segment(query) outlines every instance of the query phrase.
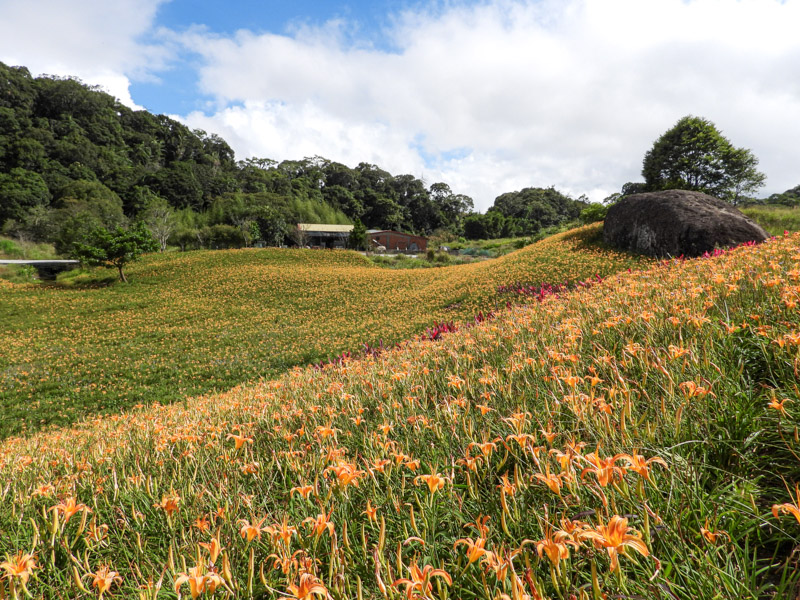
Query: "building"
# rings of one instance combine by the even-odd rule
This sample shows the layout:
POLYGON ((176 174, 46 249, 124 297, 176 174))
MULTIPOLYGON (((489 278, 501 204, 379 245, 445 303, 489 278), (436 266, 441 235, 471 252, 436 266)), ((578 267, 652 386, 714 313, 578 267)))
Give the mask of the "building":
POLYGON ((373 250, 382 245, 388 251, 425 252, 427 249, 427 238, 423 237, 391 230, 368 230, 367 235, 373 250))
POLYGON ((353 230, 353 225, 342 225, 320 224, 298 223, 298 240, 303 239, 297 244, 314 248, 345 248, 351 231, 353 230))

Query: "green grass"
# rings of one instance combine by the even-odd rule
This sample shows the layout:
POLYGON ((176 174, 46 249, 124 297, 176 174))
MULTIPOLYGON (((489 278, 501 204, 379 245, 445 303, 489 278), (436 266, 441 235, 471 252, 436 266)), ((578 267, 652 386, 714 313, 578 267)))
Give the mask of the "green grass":
POLYGON ((800 230, 800 207, 790 207, 775 205, 767 205, 763 206, 755 206, 745 207, 741 209, 743 213, 755 221, 765 229, 769 234, 777 236, 783 235, 784 231, 794 232, 800 230))
POLYGON ((138 404, 171 403, 196 395, 226 390, 240 383, 273 376, 292 367, 327 360, 345 351, 357 351, 365 345, 391 344, 407 338, 439 321, 468 320, 478 313, 504 305, 507 299, 497 294, 497 286, 519 281, 532 283, 572 281, 617 272, 638 263, 632 257, 583 246, 597 228, 589 228, 544 241, 497 260, 437 269, 393 270, 380 269, 358 254, 349 252, 259 249, 150 255, 129 268, 130 285, 102 282, 115 274, 108 270, 63 275, 60 285, 3 285, 0 293, 0 437, 33 432, 47 426, 69 424, 86 415, 117 412, 138 404))
POLYGON ((0 259, 25 260, 42 260, 58 258, 52 245, 51 244, 20 241, 5 237, 0 237, 0 259))
POLYGON ((421 253, 416 256, 409 256, 402 254, 373 254, 369 256, 370 261, 374 264, 381 267, 393 269, 406 269, 437 268, 456 265, 469 264, 481 260, 485 260, 484 257, 473 258, 472 256, 464 255, 453 255, 445 252, 437 251, 433 251, 428 253, 421 253))

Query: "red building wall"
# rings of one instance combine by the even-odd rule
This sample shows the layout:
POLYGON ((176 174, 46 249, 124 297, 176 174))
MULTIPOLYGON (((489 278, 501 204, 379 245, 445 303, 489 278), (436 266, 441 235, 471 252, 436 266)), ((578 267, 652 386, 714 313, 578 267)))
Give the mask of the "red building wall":
POLYGON ((416 251, 425 252, 427 249, 427 238, 422 237, 395 231, 381 231, 375 233, 369 234, 369 239, 376 241, 378 245, 384 246, 387 250, 416 251))

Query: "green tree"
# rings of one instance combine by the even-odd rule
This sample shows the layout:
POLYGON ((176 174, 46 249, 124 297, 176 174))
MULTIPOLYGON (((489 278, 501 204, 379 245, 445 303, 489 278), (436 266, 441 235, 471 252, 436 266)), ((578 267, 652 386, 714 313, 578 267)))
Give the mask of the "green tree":
POLYGON ((147 204, 141 215, 144 222, 154 238, 158 241, 161 253, 166 250, 168 241, 177 224, 177 220, 175 214, 175 210, 168 204, 166 200, 155 195, 147 204))
POLYGON ((723 136, 712 122, 700 117, 686 116, 681 119, 658 139, 644 157, 642 173, 648 192, 669 189, 684 189, 701 191, 735 204, 746 194, 752 193, 764 184, 765 175, 756 169, 758 161, 751 151, 743 148, 736 148, 723 136))
POLYGON ((592 223, 605 220, 608 208, 606 205, 599 203, 591 203, 580 213, 580 220, 585 224, 592 223))
POLYGON ((21 220, 28 209, 38 205, 48 205, 50 198, 48 188, 41 176, 37 173, 14 167, 8 174, 0 173, 0 226, 7 219, 21 220))
POLYGON ((102 227, 93 230, 88 237, 87 243, 75 243, 72 253, 74 257, 89 265, 117 268, 121 282, 127 282, 123 269, 129 263, 137 259, 144 253, 157 251, 159 246, 148 230, 144 223, 140 222, 128 230, 118 227, 112 231, 102 227))
POLYGON ((347 246, 351 249, 356 250, 367 250, 367 229, 360 219, 355 219, 354 225, 349 235, 347 246))

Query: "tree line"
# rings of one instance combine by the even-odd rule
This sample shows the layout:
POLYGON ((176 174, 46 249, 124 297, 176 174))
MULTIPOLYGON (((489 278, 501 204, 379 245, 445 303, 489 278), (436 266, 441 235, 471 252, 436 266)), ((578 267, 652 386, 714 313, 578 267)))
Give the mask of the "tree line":
POLYGON ((475 214, 472 199, 439 182, 430 185, 410 174, 394 175, 366 161, 353 168, 318 156, 279 162, 262 157, 237 161, 233 151, 222 137, 190 128, 166 116, 128 108, 103 91, 72 78, 49 76, 33 77, 25 67, 13 67, 0 63, 0 232, 28 240, 53 242, 59 254, 69 254, 99 227, 110 231, 142 220, 164 249, 168 243, 188 248, 244 246, 259 240, 268 245, 288 244, 295 222, 346 223, 361 221, 367 228, 400 230, 422 235, 444 232, 457 236, 492 237, 526 234, 573 217, 579 204, 553 189, 533 188, 499 196, 488 215, 475 214))

